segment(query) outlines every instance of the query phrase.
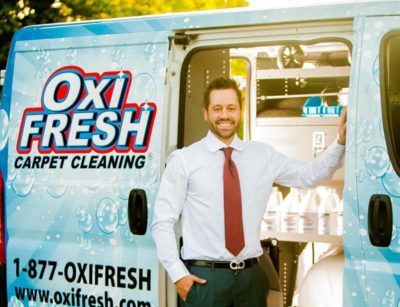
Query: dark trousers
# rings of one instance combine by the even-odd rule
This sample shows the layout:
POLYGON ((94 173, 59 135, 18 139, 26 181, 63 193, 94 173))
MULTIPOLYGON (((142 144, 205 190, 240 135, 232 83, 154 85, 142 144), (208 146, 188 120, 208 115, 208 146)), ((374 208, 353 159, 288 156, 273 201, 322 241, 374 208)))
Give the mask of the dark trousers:
POLYGON ((226 268, 216 268, 193 266, 187 267, 190 273, 206 280, 207 284, 194 283, 188 294, 186 301, 182 306, 189 307, 267 307, 266 300, 269 287, 268 278, 258 263, 245 269, 236 271, 226 268))

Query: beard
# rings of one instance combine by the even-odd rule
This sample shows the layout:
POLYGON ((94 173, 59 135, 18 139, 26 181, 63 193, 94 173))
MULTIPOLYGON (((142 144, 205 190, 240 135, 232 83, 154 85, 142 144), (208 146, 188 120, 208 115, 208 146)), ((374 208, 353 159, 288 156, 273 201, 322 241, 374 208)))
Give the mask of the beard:
POLYGON ((232 139, 236 132, 239 125, 240 124, 233 120, 218 120, 214 122, 208 121, 207 121, 209 128, 219 139, 224 140, 228 140, 232 139), (223 123, 227 123, 229 122, 228 126, 226 127, 223 126, 223 123))

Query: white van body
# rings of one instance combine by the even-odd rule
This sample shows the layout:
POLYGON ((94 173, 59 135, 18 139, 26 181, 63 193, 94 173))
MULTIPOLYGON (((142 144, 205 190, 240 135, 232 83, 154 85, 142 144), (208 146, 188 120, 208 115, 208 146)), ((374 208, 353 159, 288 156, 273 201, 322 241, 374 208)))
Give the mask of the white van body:
MULTIPOLYGON (((342 297, 326 298, 338 306, 398 306, 400 302, 400 277, 398 267, 400 248, 399 198, 400 191, 397 125, 397 91, 400 86, 396 73, 400 30, 400 1, 377 1, 276 9, 236 9, 33 26, 21 29, 14 36, 5 75, 0 114, 0 168, 4 186, 6 278, 8 306, 177 306, 176 292, 158 262, 154 243, 149 230, 155 198, 166 159, 173 150, 188 145, 204 136, 208 129, 202 119, 202 94, 209 81, 220 75, 235 76, 233 61, 242 60, 245 66, 240 84, 245 93, 244 121, 241 131, 241 138, 269 143, 287 155, 304 160, 312 159, 336 138, 340 95, 348 102, 347 138, 345 166, 323 185, 335 189, 344 202, 343 234, 333 233, 326 235, 261 231, 261 240, 274 237, 283 243, 282 266, 290 268, 300 252, 286 242, 315 242, 342 245, 345 254, 343 284, 339 286, 342 297), (132 212, 128 213, 128 200, 131 195, 132 212), (334 106, 327 97, 334 97, 334 106), (131 229, 143 235, 132 234, 131 229)), ((282 307, 291 305, 295 285, 284 285, 282 307)))

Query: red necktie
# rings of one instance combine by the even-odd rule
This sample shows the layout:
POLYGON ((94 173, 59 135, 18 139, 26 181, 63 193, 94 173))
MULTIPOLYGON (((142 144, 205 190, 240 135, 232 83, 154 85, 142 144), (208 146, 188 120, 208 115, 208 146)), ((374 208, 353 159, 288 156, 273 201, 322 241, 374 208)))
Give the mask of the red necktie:
POLYGON ((239 177, 237 169, 234 163, 231 159, 231 156, 233 148, 229 147, 222 149, 225 155, 224 169, 223 173, 224 187, 224 208, 225 230, 225 244, 227 249, 236 257, 244 247, 244 238, 242 214, 241 194, 239 177))

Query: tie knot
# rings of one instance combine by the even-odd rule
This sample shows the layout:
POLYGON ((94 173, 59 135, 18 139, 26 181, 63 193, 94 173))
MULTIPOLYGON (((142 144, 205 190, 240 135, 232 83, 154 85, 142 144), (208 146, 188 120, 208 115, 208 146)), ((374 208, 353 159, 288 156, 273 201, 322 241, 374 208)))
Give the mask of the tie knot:
POLYGON ((225 155, 225 159, 230 159, 231 157, 231 156, 233 149, 232 147, 225 147, 227 148, 222 148, 222 152, 223 151, 225 155))

